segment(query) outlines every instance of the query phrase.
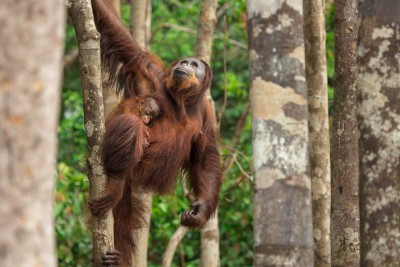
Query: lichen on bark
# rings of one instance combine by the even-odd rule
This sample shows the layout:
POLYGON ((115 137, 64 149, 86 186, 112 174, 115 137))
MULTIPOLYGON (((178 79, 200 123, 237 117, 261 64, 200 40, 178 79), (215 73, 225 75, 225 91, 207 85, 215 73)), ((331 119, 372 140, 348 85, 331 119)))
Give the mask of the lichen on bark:
POLYGON ((313 266, 312 218, 311 211, 311 184, 309 172, 308 147, 308 133, 307 88, 305 79, 302 0, 292 1, 247 1, 248 21, 250 72, 252 84, 250 96, 252 107, 253 145, 253 152, 255 176, 254 195, 254 213, 255 257, 254 262, 255 266, 313 266))
POLYGON ((387 0, 379 1, 365 0, 360 2, 360 10, 361 20, 358 53, 359 72, 357 82, 360 92, 358 113, 360 122, 360 192, 361 214, 361 266, 397 266, 400 261, 400 137, 400 111, 399 107, 400 91, 400 52, 398 48, 400 44, 400 6, 397 0, 387 0))

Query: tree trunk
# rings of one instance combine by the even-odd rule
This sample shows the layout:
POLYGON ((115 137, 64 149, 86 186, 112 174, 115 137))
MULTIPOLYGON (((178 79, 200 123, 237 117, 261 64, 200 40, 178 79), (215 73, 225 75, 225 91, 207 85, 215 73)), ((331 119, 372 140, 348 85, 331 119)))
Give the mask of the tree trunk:
POLYGON ((130 26, 132 35, 140 46, 148 48, 147 40, 149 39, 149 35, 148 37, 150 26, 149 20, 151 13, 151 0, 130 0, 131 6, 131 15, 130 26))
POLYGON ((335 8, 335 89, 334 102, 333 131, 332 164, 333 164, 332 175, 332 266, 359 266, 359 196, 358 187, 359 180, 358 133, 356 113, 356 56, 357 28, 358 0, 337 0, 335 8))
MULTIPOLYGON (((105 186, 106 180, 101 159, 101 153, 100 149, 105 129, 104 124, 104 119, 103 100, 101 86, 100 45, 99 47, 100 36, 95 27, 91 4, 90 0, 81 0, 79 1, 69 0, 68 4, 70 13, 76 32, 79 46, 84 112, 84 119, 87 138, 88 149, 87 162, 90 187, 90 198, 92 199, 100 196, 104 190, 105 186)), ((93 258, 94 266, 98 267, 102 266, 101 258, 108 250, 113 249, 113 218, 110 210, 104 216, 98 217, 93 216, 93 258)))
POLYGON ((255 243, 254 266, 313 266, 313 254, 311 192, 311 181, 309 171, 307 90, 304 69, 303 16, 303 2, 299 0, 288 1, 262 0, 247 1, 251 87, 252 119, 253 134, 254 184, 254 233, 255 243))
POLYGON ((174 234, 171 238, 165 251, 163 257, 162 263, 162 267, 170 267, 176 250, 179 244, 185 235, 188 230, 188 228, 184 226, 180 225, 177 229, 174 234))
MULTIPOLYGON (((196 44, 196 56, 202 59, 208 63, 211 61, 212 39, 214 33, 216 21, 217 21, 216 16, 217 0, 203 0, 201 4, 201 8, 198 25, 196 44)), ((201 231, 201 244, 200 267, 220 267, 219 235, 218 218, 218 209, 217 209, 214 216, 208 221, 201 231)), ((206 95, 213 107, 215 106, 211 94, 210 90, 207 90, 206 95)))
POLYGON ((312 192, 314 250, 315 254, 314 261, 316 267, 327 267, 331 265, 330 226, 331 193, 330 162, 329 120, 328 113, 328 97, 327 72, 325 42, 325 0, 304 0, 304 23, 306 66, 306 76, 308 87, 309 129, 310 153, 310 164, 311 170, 312 192))
POLYGON ((358 111, 360 122, 360 164, 361 232, 361 266, 398 266, 400 262, 400 137, 400 111, 399 107, 400 93, 400 49, 400 3, 396 0, 365 0, 360 3, 361 18, 358 55, 359 71, 357 84, 361 94, 358 111))
POLYGON ((62 1, 45 0, 41 1, 31 0, 22 1, 4 0, 0 2, 0 148, 0 243, 1 251, 0 266, 22 267, 27 266, 56 266, 53 205, 54 201, 54 175, 57 145, 57 128, 64 42, 65 9, 62 1))
MULTIPOLYGON (((146 223, 146 226, 142 227, 137 237, 137 249, 133 256, 132 266, 137 267, 147 267, 148 241, 150 226, 151 215, 152 201, 152 193, 138 192, 133 189, 132 194, 135 194, 138 198, 142 199, 142 203, 144 204, 145 213, 144 215, 146 223)), ((149 31, 148 26, 150 29, 150 24, 147 17, 151 17, 151 13, 148 13, 149 9, 148 8, 149 4, 151 7, 151 0, 130 0, 131 8, 131 16, 130 23, 131 31, 132 35, 137 42, 141 47, 149 49, 146 45, 146 35, 149 31)))
MULTIPOLYGON (((109 75, 106 71, 102 70, 102 88, 103 94, 104 112, 105 119, 117 105, 120 101, 120 100, 116 93, 116 89, 114 85, 109 83, 109 75)), ((115 10, 116 14, 120 17, 121 8, 120 7, 120 0, 108 0, 108 2, 112 5, 115 10)))
POLYGON ((121 10, 121 0, 107 0, 111 5, 114 9, 115 11, 118 15, 120 18, 121 10))

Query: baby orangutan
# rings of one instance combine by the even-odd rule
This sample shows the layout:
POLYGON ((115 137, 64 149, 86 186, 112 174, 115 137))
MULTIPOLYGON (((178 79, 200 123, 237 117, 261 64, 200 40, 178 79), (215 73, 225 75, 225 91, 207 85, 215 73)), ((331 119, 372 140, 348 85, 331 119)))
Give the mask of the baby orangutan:
POLYGON ((107 119, 105 124, 106 128, 103 144, 103 159, 104 169, 108 179, 108 184, 107 189, 102 197, 91 200, 89 205, 91 212, 95 215, 101 214, 115 206, 122 196, 124 188, 126 172, 131 164, 137 165, 140 161, 142 157, 144 149, 149 148, 149 130, 147 126, 150 122, 160 115, 160 107, 155 98, 151 97, 141 98, 143 97, 135 97, 124 101, 117 106, 107 119), (121 142, 120 136, 129 136, 121 142), (137 153, 131 153, 133 147, 137 153), (119 158, 124 158, 124 161, 120 161, 119 158))
POLYGON ((157 117, 160 113, 160 108, 158 104, 155 99, 151 97, 148 97, 143 100, 139 102, 139 115, 144 123, 147 125, 153 119, 157 117))
MULTIPOLYGON (((148 97, 143 100, 139 100, 139 115, 143 122, 147 125, 148 125, 150 121, 156 118, 160 113, 160 108, 157 102, 154 98, 150 97, 148 97)), ((149 146, 148 139, 148 131, 147 131, 145 140, 144 147, 145 148, 149 146)), ((138 98, 139 97, 135 98, 138 99, 138 98)))

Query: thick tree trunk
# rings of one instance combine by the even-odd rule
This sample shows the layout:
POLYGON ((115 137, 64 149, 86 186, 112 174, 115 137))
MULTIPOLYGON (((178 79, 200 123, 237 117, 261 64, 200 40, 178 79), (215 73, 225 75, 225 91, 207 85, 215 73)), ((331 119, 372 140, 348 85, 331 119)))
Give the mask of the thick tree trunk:
POLYGON ((329 132, 328 99, 327 72, 325 42, 325 0, 304 0, 304 21, 306 68, 306 76, 308 87, 309 129, 310 153, 310 159, 312 190, 313 223, 314 249, 315 254, 314 259, 316 267, 328 267, 331 263, 330 226, 331 193, 330 150, 329 132))
POLYGON ((333 124, 332 185, 332 266, 359 266, 359 247, 360 243, 359 236, 359 184, 358 131, 356 113, 356 57, 358 0, 337 0, 335 8, 335 84, 334 107, 333 124))
POLYGON ((54 228, 53 198, 54 190, 54 169, 57 144, 57 136, 56 132, 58 119, 64 40, 65 10, 62 1, 44 0, 40 1, 32 0, 21 1, 3 0, 0 4, 0 149, 0 243, 1 250, 0 266, 24 267, 29 266, 56 266, 56 258, 54 228))
MULTIPOLYGON (((211 59, 212 42, 216 21, 216 16, 217 0, 203 0, 201 4, 201 9, 198 24, 196 44, 196 56, 210 63, 211 59)), ((216 267, 220 266, 219 236, 218 217, 218 209, 217 209, 214 216, 208 221, 201 231, 201 244, 200 267, 216 267)), ((211 96, 210 90, 208 90, 206 94, 207 98, 212 103, 212 107, 214 107, 214 102, 211 96)))
MULTIPOLYGON (((90 198, 92 199, 100 196, 104 190, 106 181, 101 159, 101 152, 100 150, 105 128, 104 123, 103 96, 102 98, 101 81, 100 46, 99 45, 100 37, 95 27, 91 4, 90 0, 68 0, 69 12, 76 31, 78 41, 80 58, 82 87, 83 94, 84 118, 88 147, 87 163, 90 186, 90 198)), ((113 249, 113 218, 110 210, 104 216, 98 217, 93 217, 93 258, 94 266, 98 267, 102 266, 101 258, 108 250, 113 249)))
MULTIPOLYGON (((148 241, 150 226, 151 215, 152 201, 152 194, 150 193, 138 192, 134 190, 132 194, 134 194, 141 199, 145 209, 145 213, 144 215, 146 223, 146 226, 142 227, 138 235, 137 244, 137 249, 133 256, 133 260, 132 265, 135 267, 147 267, 148 241)), ((151 17, 151 13, 147 13, 149 4, 151 7, 151 0, 130 0, 131 8, 131 16, 130 21, 131 33, 134 38, 141 47, 149 49, 149 47, 146 47, 146 34, 150 30, 146 28, 150 26, 149 21, 146 17, 151 17)))
POLYGON ((303 2, 299 0, 288 1, 284 0, 251 0, 247 1, 250 64, 252 116, 253 136, 253 154, 255 175, 254 182, 254 225, 255 245, 254 266, 313 266, 313 253, 311 193, 311 183, 309 171, 307 90, 304 67, 303 18, 303 2))
POLYGON ((358 53, 359 71, 357 84, 361 94, 358 112, 360 120, 360 161, 361 235, 361 266, 371 267, 390 266, 398 266, 400 262, 400 127, 400 111, 399 107, 400 93, 400 49, 400 3, 396 0, 362 0, 360 6, 361 21, 358 53))

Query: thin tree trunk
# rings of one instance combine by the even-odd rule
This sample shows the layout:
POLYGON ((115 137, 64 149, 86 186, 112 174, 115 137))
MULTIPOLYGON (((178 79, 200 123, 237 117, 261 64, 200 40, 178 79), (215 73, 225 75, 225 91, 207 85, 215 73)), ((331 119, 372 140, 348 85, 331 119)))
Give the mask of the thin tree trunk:
POLYGON ((359 194, 358 189, 359 177, 358 134, 356 111, 356 56, 358 9, 358 0, 336 0, 335 7, 335 86, 333 122, 332 177, 332 266, 359 266, 359 247, 360 243, 359 236, 359 194))
POLYGON ((148 7, 148 2, 152 3, 151 2, 151 0, 130 0, 131 8, 130 26, 132 37, 133 35, 135 39, 140 46, 145 47, 146 45, 146 25, 148 22, 146 19, 146 11, 148 7))
MULTIPOLYGON (((201 4, 201 9, 198 24, 196 44, 196 55, 210 64, 211 58, 212 42, 216 21, 216 11, 218 0, 203 0, 201 4)), ((219 236, 218 217, 218 209, 217 209, 214 216, 208 221, 201 231, 201 244, 200 267, 216 267, 220 266, 219 236)), ((206 94, 207 98, 212 103, 212 107, 215 107, 214 102, 211 96, 210 90, 208 90, 206 94)))
MULTIPOLYGON (((109 83, 109 75, 106 71, 102 70, 102 87, 103 95, 104 111, 104 115, 106 119, 107 117, 118 104, 120 101, 120 99, 116 93, 116 89, 114 85, 109 83)), ((120 16, 120 0, 107 0, 113 7, 115 11, 119 18, 120 16)))
POLYGON ((399 107, 400 93, 400 15, 400 3, 396 0, 362 0, 360 6, 361 19, 358 54, 359 71, 357 84, 361 94, 358 112, 360 120, 360 170, 361 226, 361 266, 371 267, 398 266, 400 262, 400 127, 400 111, 399 107))
POLYGON ((264 0, 251 0, 247 1, 251 87, 252 119, 253 133, 254 185, 254 233, 255 243, 254 266, 313 266, 312 210, 311 205, 311 181, 309 171, 307 89, 304 70, 303 15, 303 2, 299 0, 286 1, 264 0))
POLYGON ((121 0, 107 0, 112 6, 117 14, 118 16, 119 17, 120 17, 121 11, 121 0))
POLYGON ((314 251, 315 252, 314 261, 316 267, 327 267, 331 265, 330 226, 331 193, 330 160, 329 122, 328 109, 328 97, 327 74, 325 40, 325 0, 304 0, 304 22, 306 66, 306 74, 308 89, 309 125, 310 157, 312 192, 314 251))
POLYGON ((53 202, 54 186, 54 173, 57 145, 57 128, 64 42, 65 10, 62 1, 45 0, 41 1, 31 0, 22 1, 4 0, 0 2, 0 143, 0 245, 1 251, 0 266, 24 267, 29 266, 56 266, 53 202))
POLYGON ((188 228, 184 226, 180 225, 175 232, 171 238, 165 251, 163 257, 162 263, 162 267, 170 267, 176 250, 179 244, 185 235, 188 230, 188 228))
MULTIPOLYGON (((90 198, 92 199, 100 196, 104 190, 106 179, 103 169, 101 158, 100 149, 105 129, 104 124, 104 119, 103 100, 101 86, 100 46, 99 45, 100 37, 95 27, 91 4, 90 0, 81 0, 79 1, 69 0, 68 5, 70 14, 76 31, 79 48, 83 97, 84 113, 84 118, 88 147, 87 163, 90 186, 90 198)), ((108 250, 113 249, 113 218, 110 210, 104 216, 98 217, 93 217, 93 258, 94 266, 98 267, 102 266, 101 258, 108 250)))
MULTIPOLYGON (((152 204, 152 193, 138 192, 134 189, 131 194, 134 194, 141 199, 145 210, 144 214, 146 225, 141 228, 137 236, 137 249, 133 256, 132 266, 137 267, 147 267, 148 240, 150 229, 151 212, 152 204)), ((132 35, 139 45, 145 48, 149 49, 149 47, 146 47, 146 33, 150 31, 146 28, 151 26, 146 17, 151 17, 151 13, 149 14, 146 12, 149 11, 148 6, 149 4, 151 7, 151 0, 130 0, 131 8, 131 16, 130 23, 131 31, 132 35)))

